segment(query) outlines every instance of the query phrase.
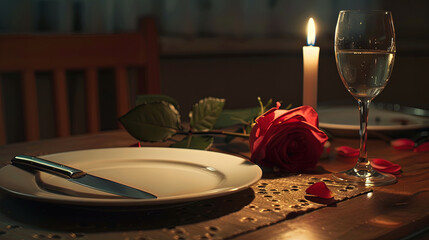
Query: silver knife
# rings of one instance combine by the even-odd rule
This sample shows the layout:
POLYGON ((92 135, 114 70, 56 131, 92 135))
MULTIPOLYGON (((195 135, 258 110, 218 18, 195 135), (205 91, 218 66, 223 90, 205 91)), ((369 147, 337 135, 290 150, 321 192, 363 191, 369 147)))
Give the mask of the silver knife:
POLYGON ((81 170, 70 167, 57 163, 44 159, 32 156, 23 155, 19 155, 14 157, 11 161, 13 165, 18 166, 23 166, 28 167, 53 174, 67 179, 72 182, 91 188, 101 191, 131 198, 144 199, 154 199, 158 197, 150 193, 131 187, 109 180, 89 174, 81 170))

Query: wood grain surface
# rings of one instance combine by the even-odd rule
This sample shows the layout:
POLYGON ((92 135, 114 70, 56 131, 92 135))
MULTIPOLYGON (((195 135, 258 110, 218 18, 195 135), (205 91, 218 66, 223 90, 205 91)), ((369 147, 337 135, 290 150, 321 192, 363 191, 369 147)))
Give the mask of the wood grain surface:
MULTIPOLYGON (((400 151, 393 148, 386 142, 370 138, 368 145, 369 157, 384 158, 402 166, 402 172, 399 176, 396 184, 380 187, 373 187, 373 191, 338 203, 331 207, 324 208, 235 236, 234 239, 339 239, 423 239, 429 235, 425 231, 429 226, 429 153, 417 153, 410 151, 400 151)), ((0 146, 0 166, 8 165, 13 156, 19 154, 29 154, 40 155, 52 153, 85 149, 128 146, 137 142, 127 133, 119 129, 118 131, 104 132, 91 135, 85 135, 0 146)), ((329 157, 321 159, 316 169, 312 170, 315 174, 334 172, 349 168, 354 165, 355 159, 341 158, 332 153, 329 157)), ((250 156, 245 142, 236 141, 230 144, 215 144, 213 150, 226 152, 245 157, 250 156)), ((125 232, 117 232, 113 233, 106 230, 85 239, 115 239, 119 236, 123 239, 134 239, 125 232)), ((19 239, 20 233, 19 226, 15 229, 13 224, 0 221, 0 236, 12 233, 19 239)), ((358 143, 357 139, 336 139, 332 141, 333 148, 342 145, 357 147, 358 143)), ((157 146, 170 144, 168 142, 159 144, 148 144, 157 146)), ((161 228, 156 231, 169 231, 168 228, 161 228)), ((181 236, 185 239, 194 239, 189 236, 181 236)), ((214 236, 206 236, 206 239, 217 238, 214 236)), ((76 235, 70 235, 70 239, 75 239, 76 235)))

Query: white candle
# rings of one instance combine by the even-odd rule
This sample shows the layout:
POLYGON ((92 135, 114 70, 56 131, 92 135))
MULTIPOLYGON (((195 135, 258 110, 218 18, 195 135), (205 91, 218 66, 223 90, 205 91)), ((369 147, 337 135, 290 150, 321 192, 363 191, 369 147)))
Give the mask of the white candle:
POLYGON ((315 42, 315 26, 313 18, 310 18, 308 23, 307 30, 307 42, 308 46, 303 46, 303 96, 303 105, 308 105, 312 107, 316 110, 317 108, 317 101, 318 79, 318 66, 320 47, 314 46, 315 42))

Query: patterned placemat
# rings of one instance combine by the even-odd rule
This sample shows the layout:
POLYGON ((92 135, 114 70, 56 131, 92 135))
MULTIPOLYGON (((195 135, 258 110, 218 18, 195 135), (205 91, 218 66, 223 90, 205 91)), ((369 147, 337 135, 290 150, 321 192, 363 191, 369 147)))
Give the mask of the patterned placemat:
POLYGON ((355 185, 335 182, 326 175, 303 175, 285 176, 266 176, 250 188, 243 191, 222 197, 178 205, 160 206, 153 208, 143 208, 127 209, 113 208, 107 209, 102 207, 78 208, 71 206, 59 206, 43 203, 35 203, 2 195, 0 206, 9 206, 6 208, 2 207, 0 217, 0 239, 11 239, 137 239, 141 240, 170 239, 182 240, 189 239, 227 239, 301 215, 336 203, 371 191, 371 189, 355 185), (326 200, 306 195, 305 190, 308 186, 322 180, 335 195, 334 199, 326 200))

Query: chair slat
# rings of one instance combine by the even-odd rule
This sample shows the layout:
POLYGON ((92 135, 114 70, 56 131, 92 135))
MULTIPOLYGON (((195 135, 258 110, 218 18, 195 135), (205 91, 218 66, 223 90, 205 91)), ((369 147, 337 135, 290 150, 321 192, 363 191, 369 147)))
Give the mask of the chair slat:
POLYGON ((54 69, 54 79, 53 83, 54 89, 54 97, 56 124, 57 136, 61 137, 70 136, 70 122, 69 113, 68 96, 67 89, 66 74, 64 69, 54 69))
POLYGON ((35 75, 33 70, 24 70, 22 78, 22 91, 24 116, 25 126, 26 140, 29 141, 37 140, 40 138, 39 121, 38 107, 37 96, 36 82, 35 75))
POLYGON ((100 131, 100 118, 99 105, 98 82, 98 76, 96 68, 88 68, 85 73, 86 77, 86 106, 87 128, 89 133, 94 133, 100 131))
POLYGON ((49 35, 42 34, 36 35, 3 35, 0 44, 0 51, 3 55, 0 59, 0 70, 5 71, 17 71, 30 68, 37 71, 51 70, 57 68, 78 69, 82 69, 87 67, 114 66, 118 64, 125 65, 145 64, 147 58, 139 58, 138 54, 141 37, 141 33, 122 33, 120 34, 85 34, 63 35, 59 34, 49 35))
POLYGON ((158 35, 155 20, 151 18, 146 18, 140 21, 139 30, 142 34, 142 36, 146 36, 142 40, 146 46, 145 51, 140 51, 140 59, 146 59, 146 64, 144 69, 140 69, 138 73, 138 77, 137 90, 138 94, 153 94, 160 93, 160 49, 158 35))
POLYGON ((127 71, 126 67, 122 66, 120 66, 115 68, 115 85, 116 89, 117 115, 119 117, 123 115, 128 112, 130 107, 129 92, 129 87, 127 75, 127 71))

